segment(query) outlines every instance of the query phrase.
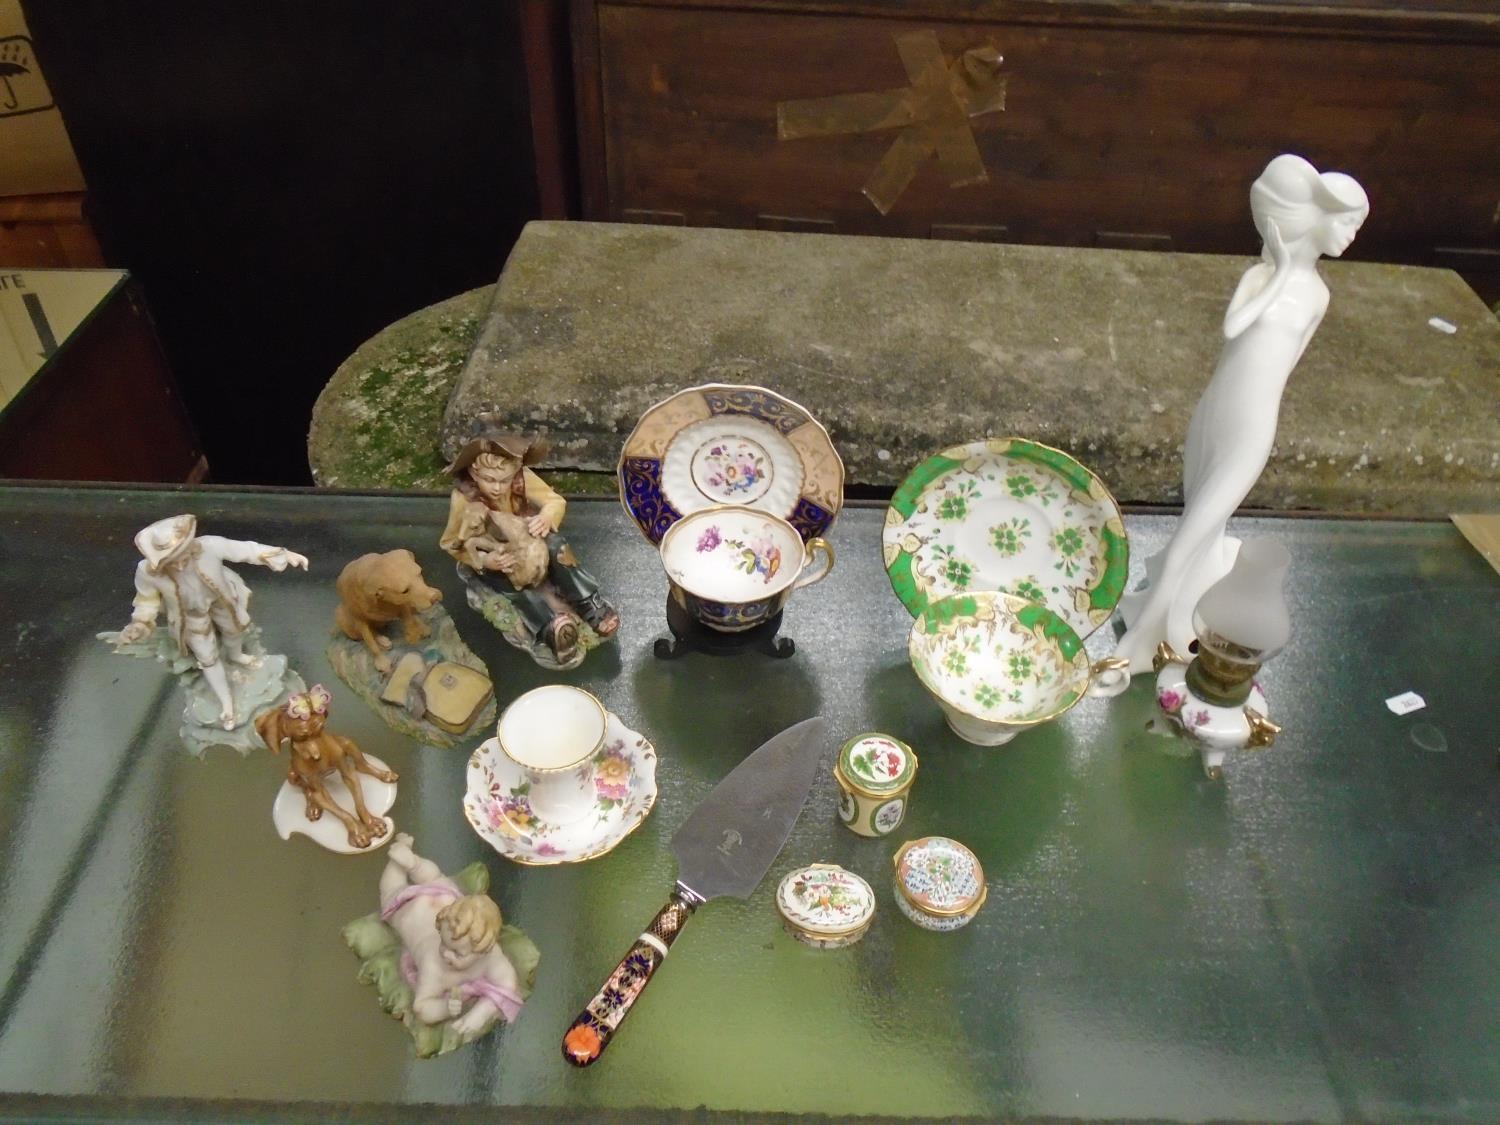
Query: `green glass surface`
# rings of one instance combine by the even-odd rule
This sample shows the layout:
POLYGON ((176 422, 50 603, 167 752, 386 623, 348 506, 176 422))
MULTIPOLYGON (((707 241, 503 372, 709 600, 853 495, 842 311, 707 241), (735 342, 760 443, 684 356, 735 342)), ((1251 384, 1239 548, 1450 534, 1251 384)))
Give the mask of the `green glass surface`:
MULTIPOLYGON (((996 750, 968 746, 950 733, 905 660, 909 619, 882 572, 879 507, 846 510, 830 532, 839 560, 829 579, 792 597, 783 624, 797 654, 654 658, 650 642, 664 630, 666 583, 655 554, 615 503, 573 503, 565 528, 624 616, 619 639, 570 674, 545 674, 466 608, 450 562, 436 547, 444 497, 7 488, 0 502, 0 1111, 91 1114, 357 1114, 384 1120, 417 1103, 575 1111, 707 1109, 856 1115, 1301 1120, 1500 1117, 1500 579, 1449 525, 1291 519, 1238 521, 1237 533, 1277 536, 1291 548, 1292 645, 1261 676, 1283 736, 1272 750, 1231 755, 1222 782, 1210 782, 1182 743, 1145 732, 1153 707, 1148 676, 1115 701, 1094 700, 996 750), (179 691, 159 665, 113 655, 93 634, 127 622, 138 528, 179 510, 197 513, 202 531, 284 545, 311 556, 311 574, 242 567, 268 647, 334 692, 330 729, 352 736, 402 774, 394 818, 447 871, 485 859, 500 906, 542 949, 536 991, 516 1024, 440 1060, 415 1061, 406 1034, 378 1008, 338 930, 375 907, 381 853, 345 858, 274 834, 269 813, 286 761, 218 749, 197 762, 178 745, 179 691), (323 655, 340 567, 361 552, 413 547, 469 642, 493 671, 501 704, 539 683, 561 680, 589 688, 660 751, 660 801, 646 824, 609 856, 576 867, 524 869, 493 854, 460 815, 467 750, 425 749, 389 731, 332 673, 323 655), (559 1057, 560 1035, 666 897, 675 875, 666 840, 713 784, 769 735, 814 712, 829 719, 828 762, 848 736, 878 729, 910 743, 921 759, 907 820, 892 838, 864 840, 838 825, 834 782, 822 775, 786 848, 752 898, 703 906, 600 1064, 578 1072, 559 1057), (988 873, 989 903, 969 927, 947 935, 917 930, 891 900, 890 857, 902 840, 937 832, 975 850, 988 873), (772 905, 779 876, 810 862, 838 862, 872 882, 879 906, 869 935, 845 951, 814 951, 785 935, 772 905), (1413 689, 1426 709, 1397 718, 1383 700, 1413 689)), ((1166 540, 1171 517, 1129 516, 1133 569, 1166 540)), ((1088 641, 1094 657, 1108 649, 1108 627, 1088 641)))

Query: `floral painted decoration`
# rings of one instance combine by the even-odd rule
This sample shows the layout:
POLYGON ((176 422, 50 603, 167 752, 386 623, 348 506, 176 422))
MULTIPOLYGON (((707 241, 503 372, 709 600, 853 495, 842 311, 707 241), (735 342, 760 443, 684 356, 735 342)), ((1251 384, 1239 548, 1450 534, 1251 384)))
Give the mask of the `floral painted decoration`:
POLYGON ((742 441, 714 443, 702 457, 702 470, 708 483, 719 491, 725 500, 733 500, 743 493, 749 492, 766 477, 767 469, 765 452, 750 443, 742 441))
POLYGON ((1128 546, 1118 506, 1093 473, 1061 451, 1020 439, 990 439, 951 447, 917 465, 893 495, 883 534, 883 558, 895 593, 915 617, 934 599, 975 590, 1000 590, 1046 605, 1084 639, 1108 618, 1123 593, 1128 567, 1128 546))
POLYGON ((657 798, 655 749, 643 736, 626 728, 616 715, 608 714, 604 747, 579 768, 580 781, 593 787, 595 798, 591 814, 564 824, 551 823, 537 813, 531 802, 531 785, 523 770, 500 751, 497 738, 488 740, 471 755, 467 773, 467 791, 463 800, 464 816, 477 834, 505 857, 521 864, 540 865, 580 862, 607 853, 634 831, 651 811, 657 798))
POLYGON ((870 734, 851 739, 841 750, 839 759, 843 770, 850 779, 865 788, 880 791, 899 789, 907 780, 914 769, 914 761, 909 748, 896 740, 879 734, 870 734))
POLYGON ((875 910, 874 894, 869 884, 858 875, 836 865, 815 864, 790 872, 781 882, 777 891, 777 907, 785 920, 806 936, 825 937, 860 931, 869 924, 875 910))
POLYGON ((713 552, 722 546, 738 554, 734 566, 748 575, 760 574, 768 585, 780 570, 783 558, 780 546, 769 536, 739 538, 724 536, 717 525, 711 524, 700 533, 695 549, 699 553, 713 552))
POLYGON ((912 842, 898 852, 896 877, 899 891, 914 905, 925 912, 942 914, 957 913, 967 909, 979 900, 984 890, 983 872, 975 855, 962 844, 949 838, 933 836, 912 842))
POLYGON ((884 834, 891 832, 901 823, 905 809, 905 801, 899 798, 888 802, 877 810, 873 817, 873 826, 879 833, 884 834))
POLYGON ((628 797, 634 767, 634 763, 623 739, 618 739, 604 747, 585 768, 591 773, 601 812, 622 802, 628 797))

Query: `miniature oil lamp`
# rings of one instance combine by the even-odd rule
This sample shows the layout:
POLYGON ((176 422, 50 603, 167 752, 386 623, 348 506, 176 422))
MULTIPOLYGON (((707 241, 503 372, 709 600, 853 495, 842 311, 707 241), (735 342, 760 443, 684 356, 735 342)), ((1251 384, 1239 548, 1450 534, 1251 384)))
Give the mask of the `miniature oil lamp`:
POLYGON ((1222 763, 1228 749, 1270 747, 1280 728, 1269 720, 1265 694, 1254 678, 1261 665, 1284 648, 1292 631, 1281 587, 1291 558, 1285 547, 1272 540, 1245 540, 1229 573, 1205 593, 1195 607, 1194 626, 1197 637, 1191 659, 1178 655, 1166 641, 1159 646, 1155 661, 1158 709, 1172 727, 1197 745, 1207 777, 1217 780, 1222 774, 1222 763))

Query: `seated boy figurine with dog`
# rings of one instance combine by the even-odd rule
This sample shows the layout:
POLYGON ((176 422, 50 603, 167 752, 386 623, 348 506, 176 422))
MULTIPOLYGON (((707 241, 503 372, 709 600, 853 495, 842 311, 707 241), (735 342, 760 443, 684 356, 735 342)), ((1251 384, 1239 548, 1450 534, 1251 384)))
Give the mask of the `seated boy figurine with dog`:
POLYGON ((501 432, 481 417, 476 436, 465 444, 446 470, 455 479, 447 522, 439 545, 456 560, 472 605, 498 626, 511 643, 526 649, 539 664, 556 669, 578 666, 588 649, 617 633, 620 616, 600 594, 598 585, 560 531, 567 502, 528 467, 541 459, 546 447, 525 437, 501 432))

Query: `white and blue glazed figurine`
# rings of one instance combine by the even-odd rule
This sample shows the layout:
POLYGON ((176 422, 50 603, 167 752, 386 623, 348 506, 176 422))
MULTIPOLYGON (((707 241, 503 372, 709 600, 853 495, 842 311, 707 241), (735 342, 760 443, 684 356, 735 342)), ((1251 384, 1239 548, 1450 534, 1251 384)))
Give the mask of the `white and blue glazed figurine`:
POLYGON ((1185 659, 1163 640, 1156 655, 1156 688, 1158 708, 1170 733, 1180 734, 1195 743, 1208 778, 1221 778, 1222 766, 1228 750, 1271 746, 1280 728, 1268 718, 1267 698, 1255 677, 1261 665, 1284 648, 1290 637, 1290 621, 1281 590, 1290 559, 1286 548, 1273 540, 1245 540, 1230 572, 1204 595, 1195 608, 1196 655, 1185 659))
POLYGON ((285 656, 266 654, 248 611, 250 591, 229 563, 262 566, 279 573, 289 567, 307 570, 308 558, 284 547, 199 534, 195 515, 183 514, 157 520, 137 533, 134 542, 142 557, 135 570, 135 593, 130 621, 120 631, 97 634, 123 654, 158 659, 180 678, 187 700, 181 731, 185 746, 197 756, 211 745, 230 745, 244 754, 262 744, 250 721, 290 692, 304 691, 303 680, 288 668, 285 656), (167 628, 158 631, 157 622, 164 614, 167 628))

